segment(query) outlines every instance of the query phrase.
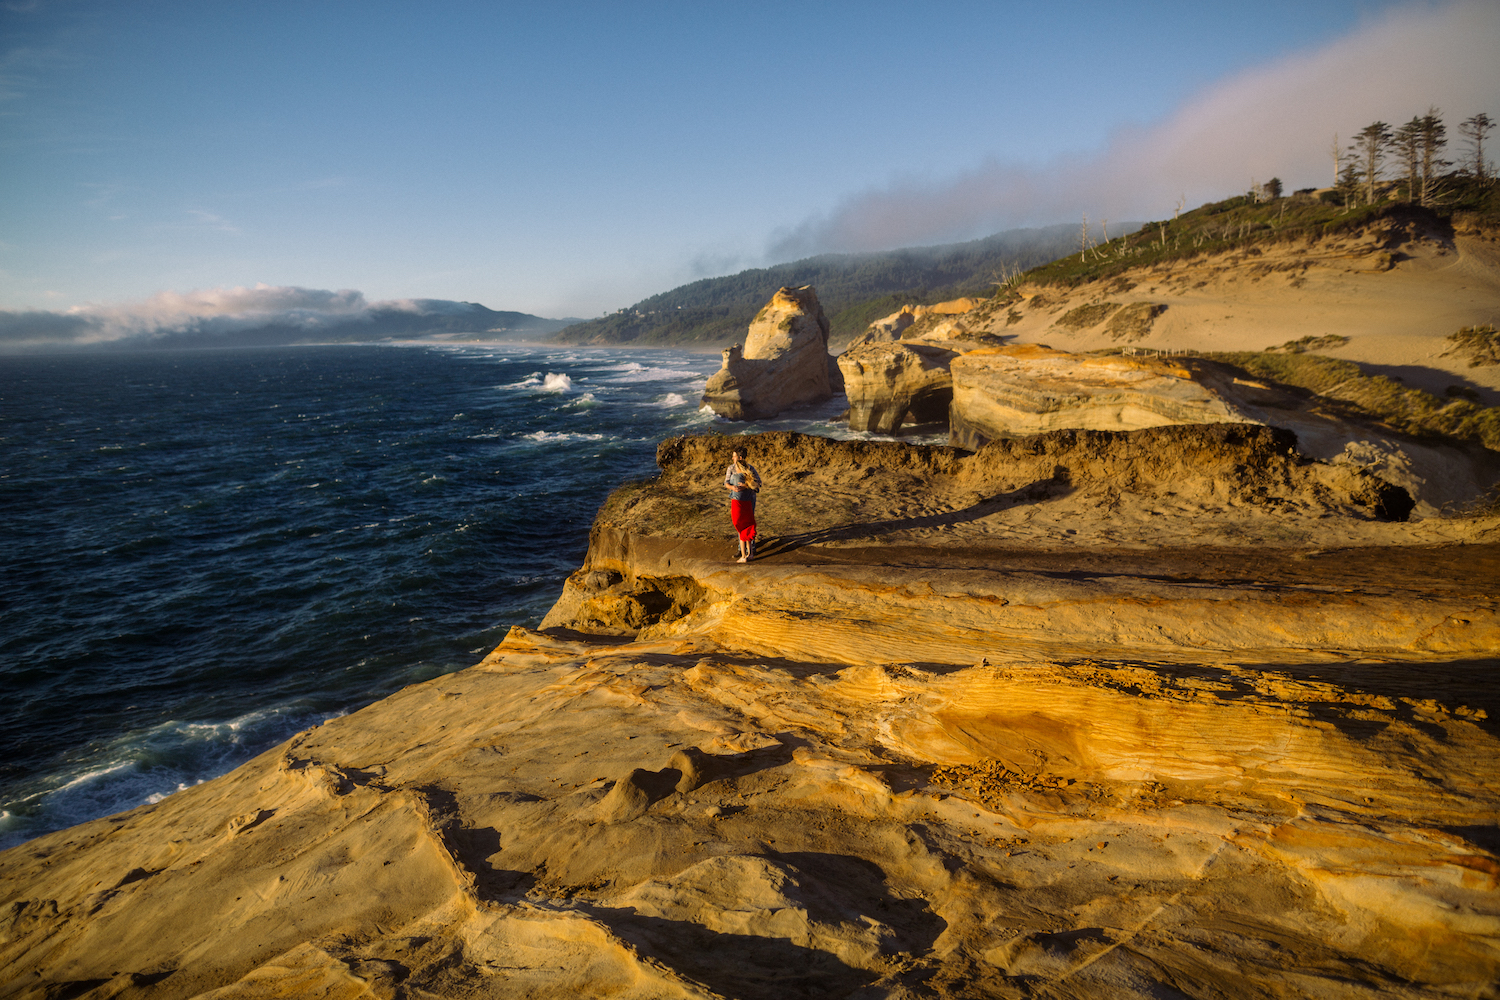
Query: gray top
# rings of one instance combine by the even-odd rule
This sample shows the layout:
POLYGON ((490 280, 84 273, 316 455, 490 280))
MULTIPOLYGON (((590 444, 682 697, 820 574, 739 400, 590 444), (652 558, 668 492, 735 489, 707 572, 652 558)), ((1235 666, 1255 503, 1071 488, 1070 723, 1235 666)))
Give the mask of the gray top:
MULTIPOLYGON (((750 477, 737 471, 735 466, 732 462, 726 469, 724 484, 737 487, 730 493, 733 499, 743 502, 754 502, 757 491, 746 484, 750 477)), ((753 474, 754 481, 761 482, 761 477, 755 467, 746 462, 743 466, 753 474)))

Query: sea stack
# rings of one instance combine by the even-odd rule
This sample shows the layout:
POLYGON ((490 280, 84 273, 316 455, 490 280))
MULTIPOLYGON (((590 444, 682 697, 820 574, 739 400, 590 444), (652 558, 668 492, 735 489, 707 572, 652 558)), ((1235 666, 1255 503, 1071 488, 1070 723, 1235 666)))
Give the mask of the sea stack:
POLYGON ((717 414, 731 420, 752 420, 772 417, 792 407, 827 400, 833 393, 832 363, 827 351, 830 326, 812 286, 782 287, 751 322, 743 348, 737 344, 723 351, 723 368, 709 379, 701 401, 717 414))

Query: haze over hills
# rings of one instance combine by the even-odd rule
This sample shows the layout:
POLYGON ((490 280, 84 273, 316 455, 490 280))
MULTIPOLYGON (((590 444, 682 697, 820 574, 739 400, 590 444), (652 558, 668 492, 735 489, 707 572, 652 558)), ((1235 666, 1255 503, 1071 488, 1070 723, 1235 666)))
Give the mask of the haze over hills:
POLYGON ((367 302, 359 291, 258 285, 253 288, 214 289, 182 294, 164 292, 144 302, 110 307, 87 307, 66 311, 0 311, 0 351, 118 348, 124 349, 265 346, 316 343, 356 343, 398 339, 475 340, 542 338, 577 321, 570 319, 549 319, 521 312, 493 310, 475 303, 428 299, 414 299, 367 302))
MULTIPOLYGON (((779 287, 813 284, 832 325, 831 341, 842 342, 863 330, 872 320, 907 303, 920 303, 979 293, 988 295, 1010 275, 1050 262, 1079 247, 1080 225, 1062 224, 1047 227, 1009 230, 981 239, 960 243, 856 254, 828 254, 688 283, 606 316, 567 327, 556 339, 574 344, 719 345, 742 339, 750 320, 779 287)), ((1136 231, 1140 223, 1125 223, 1116 228, 1116 235, 1136 231)))

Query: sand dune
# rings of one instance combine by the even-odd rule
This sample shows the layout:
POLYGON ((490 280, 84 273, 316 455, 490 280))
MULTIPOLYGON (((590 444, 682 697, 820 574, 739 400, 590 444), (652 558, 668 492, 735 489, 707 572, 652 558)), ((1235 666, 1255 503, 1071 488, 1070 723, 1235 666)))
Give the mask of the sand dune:
POLYGON ((1259 351, 1306 337, 1349 337, 1347 344, 1318 346, 1318 353, 1371 366, 1368 373, 1401 376, 1408 385, 1441 395, 1451 385, 1476 388, 1489 406, 1500 404, 1500 366, 1469 368, 1467 358, 1451 353, 1446 338, 1464 326, 1500 322, 1500 243, 1491 232, 1443 233, 1383 230, 1315 240, 1272 243, 1129 271, 1126 276, 1087 283, 1076 288, 1022 286, 1025 304, 1015 308, 981 309, 949 322, 955 331, 986 332, 1075 352, 1130 345, 1143 350, 1259 351), (1147 302, 1166 307, 1141 337, 1111 332, 1106 314, 1080 329, 1058 322, 1071 311, 1089 303, 1125 305, 1147 302))

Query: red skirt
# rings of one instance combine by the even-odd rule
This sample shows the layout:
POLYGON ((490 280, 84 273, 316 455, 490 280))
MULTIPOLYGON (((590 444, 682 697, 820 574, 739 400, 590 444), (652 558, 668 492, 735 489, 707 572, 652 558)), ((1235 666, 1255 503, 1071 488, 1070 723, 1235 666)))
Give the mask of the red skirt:
POLYGON ((744 502, 731 498, 730 503, 731 520, 737 530, 739 539, 743 541, 750 541, 756 538, 755 505, 754 500, 744 502))

